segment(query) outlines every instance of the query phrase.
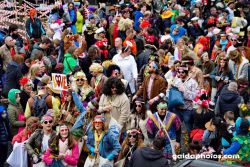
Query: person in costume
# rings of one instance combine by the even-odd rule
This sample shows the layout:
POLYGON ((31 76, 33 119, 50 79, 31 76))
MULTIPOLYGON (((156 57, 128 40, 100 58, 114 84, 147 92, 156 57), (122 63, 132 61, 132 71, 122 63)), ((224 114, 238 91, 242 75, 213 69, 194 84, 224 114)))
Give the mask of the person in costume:
POLYGON ((67 124, 67 125, 70 129, 74 124, 76 120, 77 117, 80 113, 77 108, 73 100, 72 93, 72 91, 70 90, 68 90, 66 96, 65 101, 61 106, 61 112, 60 123, 58 124, 67 124))
POLYGON ((89 153, 89 151, 86 144, 87 139, 87 135, 88 133, 91 129, 93 122, 94 118, 97 114, 98 106, 99 106, 96 98, 91 100, 88 104, 86 108, 86 110, 75 92, 72 92, 73 98, 77 107, 81 113, 78 117, 74 125, 70 130, 75 139, 78 141, 79 145, 79 153, 80 157, 78 162, 78 166, 83 166, 87 157, 89 153))
POLYGON ((79 154, 78 145, 69 132, 69 130, 68 126, 64 125, 60 125, 59 128, 59 134, 55 137, 51 139, 50 138, 50 143, 48 149, 47 147, 46 151, 42 157, 42 158, 46 165, 50 165, 61 164, 61 166, 67 166, 76 167, 77 165, 79 154))
POLYGON ((181 121, 179 117, 175 114, 169 111, 167 111, 167 103, 163 101, 157 105, 157 110, 158 111, 153 114, 149 112, 148 113, 148 120, 146 126, 149 139, 153 140, 156 137, 166 137, 166 141, 167 143, 165 147, 163 152, 165 157, 168 158, 172 158, 172 156, 174 149, 174 145, 176 149, 180 147, 181 127, 181 121))
POLYGON ((103 89, 104 84, 107 80, 107 78, 103 73, 103 68, 100 64, 96 63, 92 63, 92 64, 89 69, 93 77, 91 79, 90 84, 92 88, 93 88, 95 92, 95 96, 99 99, 101 97, 103 89))
POLYGON ((96 158, 96 162, 95 163, 101 162, 100 160, 102 159, 106 159, 106 163, 104 161, 103 165, 105 164, 111 164, 109 165, 113 166, 113 160, 115 159, 119 152, 121 148, 120 144, 119 143, 118 138, 115 138, 113 133, 105 128, 105 124, 104 117, 100 115, 97 115, 94 119, 93 125, 93 129, 88 133, 87 146, 91 154, 90 153, 89 158, 94 157, 96 158))
POLYGON ((222 158, 222 161, 225 161, 226 164, 236 164, 245 166, 249 166, 250 164, 250 148, 249 150, 250 144, 250 139, 249 126, 249 122, 247 119, 239 117, 236 121, 235 128, 236 128, 236 132, 234 138, 232 139, 232 143, 230 147, 222 152, 225 155, 232 155, 236 154, 240 156, 239 157, 238 159, 226 159, 222 158))
POLYGON ((134 128, 131 129, 127 131, 127 136, 122 144, 121 150, 118 157, 118 161, 123 159, 124 157, 125 159, 125 161, 123 165, 124 167, 128 167, 129 166, 129 162, 131 158, 134 151, 140 148, 144 147, 143 140, 140 135, 141 135, 140 131, 138 129, 134 128))
POLYGON ((29 78, 24 77, 20 79, 19 82, 19 83, 21 87, 20 90, 21 88, 20 99, 21 97, 20 102, 22 106, 23 111, 25 111, 26 104, 28 100, 32 94, 33 83, 32 82, 29 78))
POLYGON ((31 136, 28 140, 25 146, 25 147, 27 150, 28 154, 32 159, 32 163, 35 164, 36 164, 42 161, 42 156, 49 147, 49 139, 53 139, 56 135, 56 132, 52 130, 53 123, 53 119, 52 117, 48 115, 44 115, 41 119, 41 121, 42 129, 37 129, 31 136))
POLYGON ((76 73, 73 78, 72 88, 77 94, 82 102, 84 106, 85 107, 86 107, 88 102, 90 101, 95 97, 93 88, 88 84, 88 81, 84 72, 80 71, 76 73))
POLYGON ((139 97, 135 99, 133 107, 133 110, 129 118, 128 124, 127 125, 127 129, 131 129, 133 128, 137 129, 142 133, 144 141, 144 144, 147 145, 149 144, 149 141, 146 126, 147 120, 146 107, 145 103, 142 98, 139 97))
POLYGON ((129 100, 126 94, 125 93, 125 89, 124 85, 120 79, 112 77, 107 80, 104 85, 103 89, 103 93, 100 99, 99 104, 99 108, 98 113, 103 114, 104 114, 106 121, 107 126, 110 123, 111 117, 115 119, 121 127, 121 128, 125 127, 127 122, 129 118, 130 110, 130 105, 129 100))
POLYGON ((108 59, 108 40, 105 36, 105 30, 102 26, 101 28, 98 28, 95 32, 94 38, 97 40, 95 44, 99 48, 101 53, 101 57, 103 61, 108 59))

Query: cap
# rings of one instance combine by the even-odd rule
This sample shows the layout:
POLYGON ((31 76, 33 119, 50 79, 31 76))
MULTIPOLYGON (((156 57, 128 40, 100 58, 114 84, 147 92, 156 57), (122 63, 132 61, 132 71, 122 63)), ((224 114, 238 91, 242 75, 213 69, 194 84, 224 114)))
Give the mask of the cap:
POLYGON ((102 26, 101 28, 99 28, 94 32, 97 34, 104 32, 105 32, 105 30, 102 26))

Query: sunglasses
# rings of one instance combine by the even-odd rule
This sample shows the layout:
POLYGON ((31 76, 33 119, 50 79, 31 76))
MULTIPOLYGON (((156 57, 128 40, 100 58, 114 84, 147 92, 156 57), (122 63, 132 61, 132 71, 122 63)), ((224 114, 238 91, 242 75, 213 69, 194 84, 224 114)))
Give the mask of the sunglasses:
POLYGON ((128 138, 136 138, 138 136, 136 135, 128 135, 128 138))
POLYGON ((178 73, 182 74, 186 73, 183 71, 178 71, 178 73))
POLYGON ((49 121, 44 121, 44 124, 49 124, 47 123, 52 124, 53 121, 51 120, 49 121))
POLYGON ((143 106, 141 105, 137 105, 135 106, 141 108, 143 106))
POLYGON ((102 122, 94 122, 94 124, 100 125, 104 123, 102 122))
POLYGON ((76 81, 80 82, 78 81, 84 81, 84 79, 77 79, 76 81))

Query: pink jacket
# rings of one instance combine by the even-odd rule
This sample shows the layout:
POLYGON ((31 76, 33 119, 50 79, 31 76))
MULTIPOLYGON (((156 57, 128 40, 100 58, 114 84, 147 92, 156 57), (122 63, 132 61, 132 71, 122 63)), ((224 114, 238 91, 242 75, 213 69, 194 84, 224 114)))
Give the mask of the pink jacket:
MULTIPOLYGON (((64 160, 64 161, 67 165, 76 166, 78 162, 79 155, 79 151, 77 142, 76 142, 73 147, 72 150, 72 154, 70 155, 66 154, 63 160, 64 160)), ((52 156, 51 158, 50 148, 48 148, 44 154, 42 158, 46 165, 51 165, 53 160, 52 156)))
POLYGON ((28 139, 28 135, 26 134, 26 130, 25 129, 23 130, 14 136, 12 140, 12 144, 16 143, 14 142, 20 143, 26 141, 28 139))

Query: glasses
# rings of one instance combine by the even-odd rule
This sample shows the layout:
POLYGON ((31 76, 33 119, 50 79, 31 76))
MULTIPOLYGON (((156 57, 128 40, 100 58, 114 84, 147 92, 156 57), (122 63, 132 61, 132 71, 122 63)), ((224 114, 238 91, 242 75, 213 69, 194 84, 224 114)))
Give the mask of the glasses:
POLYGON ((44 124, 49 124, 47 123, 52 124, 53 121, 51 120, 49 121, 44 121, 44 124))
POLYGON ((141 108, 143 106, 141 105, 137 105, 135 106, 141 108))
POLYGON ((80 82, 78 81, 84 81, 84 79, 77 79, 76 81, 80 82))
POLYGON ((182 74, 186 73, 183 71, 178 71, 178 73, 182 74))
POLYGON ((136 135, 128 135, 128 138, 136 138, 138 136, 136 135))
POLYGON ((104 123, 102 122, 94 122, 95 125, 102 125, 104 123))

